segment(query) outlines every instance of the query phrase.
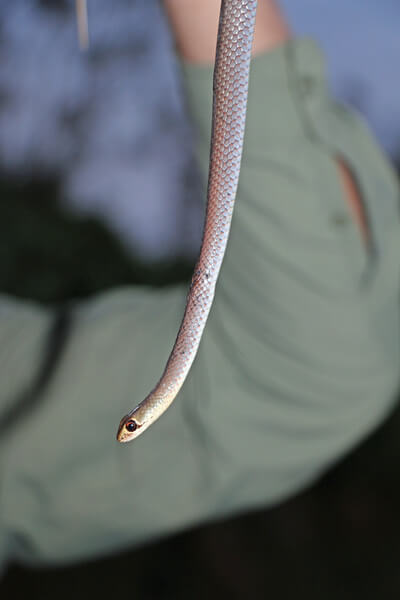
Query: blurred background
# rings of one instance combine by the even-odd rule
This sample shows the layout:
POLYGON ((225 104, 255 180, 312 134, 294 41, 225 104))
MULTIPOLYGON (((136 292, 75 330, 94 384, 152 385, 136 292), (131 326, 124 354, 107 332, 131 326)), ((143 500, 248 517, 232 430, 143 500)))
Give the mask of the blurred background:
MULTIPOLYGON (((190 124, 185 112, 172 40, 157 0, 89 0, 90 51, 79 53, 73 0, 14 0, 0 5, 0 291, 50 305, 125 284, 167 285, 188 278, 198 248, 203 220, 203 202, 195 162, 190 124)), ((279 507, 197 529, 151 546, 94 563, 37 572, 13 565, 0 583, 0 598, 18 598, 29 590, 30 600, 78 596, 133 593, 136 598, 279 598, 391 600, 400 598, 400 571, 397 558, 400 553, 399 417, 396 413, 382 429, 309 491, 279 507)), ((314 37, 325 50, 333 95, 362 113, 395 165, 400 165, 400 79, 398 75, 400 52, 400 3, 396 0, 334 0, 280 0, 295 33, 314 37)))

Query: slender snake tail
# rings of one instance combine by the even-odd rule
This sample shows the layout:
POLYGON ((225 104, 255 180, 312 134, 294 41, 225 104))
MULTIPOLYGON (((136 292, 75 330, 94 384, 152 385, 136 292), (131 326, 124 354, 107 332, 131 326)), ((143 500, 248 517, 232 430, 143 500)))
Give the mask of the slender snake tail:
POLYGON ((193 274, 182 322, 174 345, 161 378, 149 395, 120 421, 117 436, 118 441, 125 442, 132 440, 145 431, 172 403, 184 382, 196 355, 212 303, 215 289, 228 240, 240 170, 244 134, 250 61, 256 14, 257 0, 222 0, 214 70, 212 130, 206 216, 200 255, 193 274))

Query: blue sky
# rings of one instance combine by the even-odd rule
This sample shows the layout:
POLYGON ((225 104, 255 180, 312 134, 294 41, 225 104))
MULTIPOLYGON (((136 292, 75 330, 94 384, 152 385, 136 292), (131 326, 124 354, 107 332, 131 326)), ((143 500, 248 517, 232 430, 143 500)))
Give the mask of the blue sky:
MULTIPOLYGON (((185 114, 167 26, 160 11, 160 2, 153 0, 88 0, 91 50, 84 56, 78 50, 73 0, 66 3, 40 3, 35 0, 0 1, 0 21, 2 25, 2 59, 0 63, 0 86, 3 96, 0 105, 0 169, 16 174, 56 174, 60 179, 63 199, 72 209, 102 217, 134 251, 153 258, 197 248, 202 220, 199 212, 203 200, 193 182, 190 129, 185 114)), ((400 156, 400 0, 280 0, 295 32, 317 38, 327 55, 330 78, 334 92, 340 99, 353 102, 365 114, 383 146, 394 155, 400 156)))
POLYGON ((387 150, 393 153, 400 153, 400 0, 279 0, 295 32, 312 36, 319 41, 327 56, 330 77, 334 93, 345 100, 350 99, 361 89, 365 96, 361 108, 366 114, 372 127, 387 150))

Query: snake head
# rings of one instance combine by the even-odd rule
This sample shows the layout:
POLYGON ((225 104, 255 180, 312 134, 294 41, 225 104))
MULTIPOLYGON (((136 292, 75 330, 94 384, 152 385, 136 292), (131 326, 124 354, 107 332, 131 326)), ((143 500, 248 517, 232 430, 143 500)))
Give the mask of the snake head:
POLYGON ((117 433, 117 440, 122 443, 124 443, 132 440, 139 436, 142 431, 141 429, 142 425, 131 413, 123 417, 119 425, 117 433))

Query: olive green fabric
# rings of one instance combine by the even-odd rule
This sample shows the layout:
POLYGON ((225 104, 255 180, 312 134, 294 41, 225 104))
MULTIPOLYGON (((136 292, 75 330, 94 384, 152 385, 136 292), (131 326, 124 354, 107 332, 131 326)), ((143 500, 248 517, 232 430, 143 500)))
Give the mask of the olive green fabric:
MULTIPOLYGON (((112 291, 74 308, 72 329, 55 373, 32 411, 27 411, 1 440, 0 536, 1 560, 16 558, 34 563, 69 561, 101 554, 170 533, 202 521, 277 502, 302 489, 378 425, 394 405, 399 384, 399 268, 400 246, 399 193, 394 175, 361 120, 334 102, 327 91, 321 54, 311 41, 293 41, 253 60, 244 157, 231 235, 210 319, 197 358, 185 386, 170 410, 149 430, 132 444, 118 445, 114 438, 120 417, 145 396, 162 371, 182 315, 186 291, 180 287, 161 291, 133 287, 112 291), (366 250, 345 202, 333 159, 337 154, 347 161, 362 194, 372 233, 373 244, 366 250)), ((0 306, 0 417, 35 376, 53 318, 51 311, 3 297, 0 306)), ((197 135, 199 159, 206 180, 210 133, 212 68, 183 66, 188 103, 197 135)))

